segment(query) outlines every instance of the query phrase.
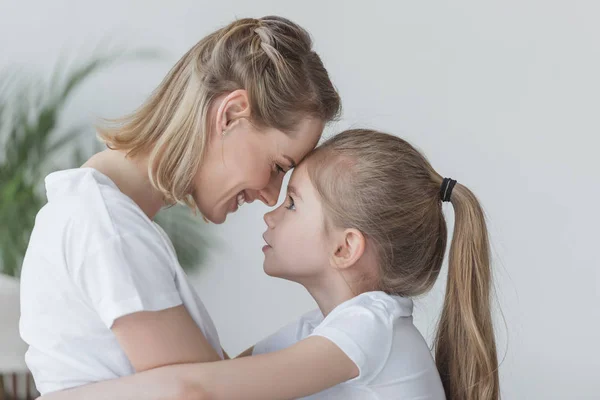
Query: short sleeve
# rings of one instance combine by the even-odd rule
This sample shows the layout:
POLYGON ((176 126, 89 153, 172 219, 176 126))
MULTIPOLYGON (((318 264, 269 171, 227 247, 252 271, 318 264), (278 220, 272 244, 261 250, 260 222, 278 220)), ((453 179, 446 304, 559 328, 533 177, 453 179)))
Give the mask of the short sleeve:
POLYGON ((299 319, 285 326, 278 331, 259 342, 254 346, 253 355, 268 353, 278 351, 290 347, 308 336, 317 325, 321 322, 323 318, 320 310, 316 309, 305 314, 299 319))
POLYGON ((340 310, 333 310, 314 331, 311 336, 320 336, 329 340, 339 347, 356 365, 359 370, 359 376, 347 382, 367 384, 383 369, 391 350, 393 335, 393 320, 384 307, 366 307, 362 305, 352 305, 340 310))
POLYGON ((296 335, 297 329, 297 321, 282 328, 278 331, 257 343, 254 347, 252 355, 264 354, 282 350, 291 346, 298 342, 296 335))
POLYGON ((71 271, 74 283, 78 286, 94 307, 106 327, 110 329, 116 319, 129 314, 142 311, 158 311, 181 305, 182 301, 176 285, 173 258, 164 242, 150 235, 130 234, 111 238, 86 256, 81 264, 71 271))

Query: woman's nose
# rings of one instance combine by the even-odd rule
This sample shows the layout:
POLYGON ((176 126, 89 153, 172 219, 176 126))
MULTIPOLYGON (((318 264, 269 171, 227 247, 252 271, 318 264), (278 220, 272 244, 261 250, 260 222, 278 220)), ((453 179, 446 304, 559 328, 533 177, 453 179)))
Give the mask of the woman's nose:
POLYGON ((247 195, 246 199, 248 203, 251 203, 258 199, 265 204, 271 207, 276 205, 277 200, 278 196, 276 196, 264 189, 262 190, 246 190, 247 195))
POLYGON ((278 197, 278 192, 276 193, 271 192, 273 191, 261 191, 260 195, 259 197, 261 201, 270 207, 276 206, 278 197))
POLYGON ((272 178, 268 185, 263 189, 258 191, 258 198, 265 204, 271 207, 275 206, 279 197, 280 192, 283 180, 283 174, 278 174, 277 176, 272 178))

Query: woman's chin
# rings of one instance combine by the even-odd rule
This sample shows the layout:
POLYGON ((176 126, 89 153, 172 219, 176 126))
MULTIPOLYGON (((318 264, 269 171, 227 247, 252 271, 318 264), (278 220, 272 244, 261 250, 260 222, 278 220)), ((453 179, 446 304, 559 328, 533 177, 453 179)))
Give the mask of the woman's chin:
POLYGON ((226 221, 228 213, 226 212, 203 212, 200 210, 201 213, 204 218, 211 223, 219 225, 219 224, 223 224, 226 221))
POLYGON ((226 221, 227 215, 224 215, 217 218, 207 218, 208 220, 214 224, 218 224, 216 225, 222 224, 226 221))

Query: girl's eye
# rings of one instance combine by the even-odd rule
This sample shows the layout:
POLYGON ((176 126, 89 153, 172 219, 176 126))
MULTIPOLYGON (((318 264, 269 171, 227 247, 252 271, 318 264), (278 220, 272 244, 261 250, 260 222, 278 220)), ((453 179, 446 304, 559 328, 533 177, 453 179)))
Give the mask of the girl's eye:
POLYGON ((289 203, 285 208, 289 210, 295 210, 295 204, 293 199, 290 195, 289 197, 288 195, 289 203))
POLYGON ((277 173, 285 173, 285 171, 280 165, 276 164, 276 169, 277 173))

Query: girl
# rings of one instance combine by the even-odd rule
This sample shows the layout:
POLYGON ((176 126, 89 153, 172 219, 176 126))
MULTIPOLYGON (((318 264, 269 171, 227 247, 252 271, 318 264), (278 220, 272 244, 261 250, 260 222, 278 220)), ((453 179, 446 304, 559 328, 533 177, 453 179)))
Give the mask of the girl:
POLYGON ((406 142, 394 136, 367 130, 352 130, 332 138, 312 153, 294 172, 289 184, 287 201, 264 218, 267 224, 264 268, 267 274, 299 282, 311 293, 320 308, 257 344, 251 351, 255 356, 214 363, 174 366, 61 394, 47 399, 157 399, 161 398, 216 399, 288 399, 307 396, 311 399, 404 399, 495 400, 499 398, 498 366, 490 306, 491 277, 488 240, 483 212, 474 195, 464 186, 451 179, 443 179, 419 152, 406 142), (455 211, 455 230, 450 248, 449 271, 446 295, 435 343, 435 363, 424 340, 412 323, 412 297, 425 293, 433 286, 440 272, 446 248, 447 232, 442 207, 444 201, 451 202, 455 211))
POLYGON ((152 220, 161 207, 181 202, 198 209, 207 220, 220 224, 242 204, 258 199, 271 206, 276 204, 284 173, 301 160, 317 144, 324 125, 338 114, 341 102, 307 32, 289 20, 275 16, 258 19, 241 19, 203 38, 179 60, 147 102, 134 113, 99 132, 109 149, 89 159, 82 168, 54 173, 46 178, 48 204, 38 213, 21 274, 21 336, 30 345, 25 359, 42 394, 118 377, 170 364, 218 360, 224 357, 215 326, 181 268, 168 238, 152 220))

